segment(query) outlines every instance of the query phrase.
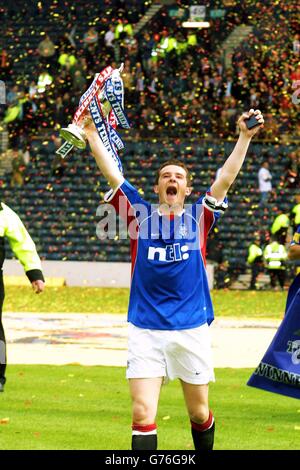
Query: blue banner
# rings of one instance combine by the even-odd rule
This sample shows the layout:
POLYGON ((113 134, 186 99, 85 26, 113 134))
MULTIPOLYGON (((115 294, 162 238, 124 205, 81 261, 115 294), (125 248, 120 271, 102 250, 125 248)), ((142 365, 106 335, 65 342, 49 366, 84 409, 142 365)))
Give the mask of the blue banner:
POLYGON ((130 129, 130 124, 128 118, 124 109, 124 92, 123 83, 120 77, 117 74, 114 78, 110 78, 106 80, 105 85, 105 97, 109 102, 114 112, 119 126, 126 129, 130 129))
POLYGON ((262 389, 268 391, 300 399, 300 274, 298 274, 291 286, 289 290, 284 318, 275 336, 262 360, 248 381, 247 385, 262 389))
MULTIPOLYGON (((104 117, 101 111, 101 107, 98 102, 96 96, 91 102, 89 106, 89 110, 100 138, 103 144, 107 151, 117 163, 120 172, 123 173, 122 165, 115 148, 114 144, 113 144, 110 131, 112 129, 107 121, 104 117)), ((117 134, 114 130, 114 139, 117 134)))

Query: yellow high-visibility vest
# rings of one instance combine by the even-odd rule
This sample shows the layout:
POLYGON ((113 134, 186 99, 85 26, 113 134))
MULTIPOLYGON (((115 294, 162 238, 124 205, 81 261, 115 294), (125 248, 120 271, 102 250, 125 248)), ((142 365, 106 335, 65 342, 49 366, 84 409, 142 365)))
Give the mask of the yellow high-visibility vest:
POLYGON ((300 204, 297 204, 297 205, 293 207, 292 212, 294 215, 295 213, 295 218, 294 220, 296 225, 299 225, 300 223, 300 204))
POLYGON ((252 264, 256 258, 261 257, 263 254, 263 252, 261 248, 255 244, 253 244, 255 243, 251 244, 248 251, 248 255, 247 262, 250 264, 252 264))
POLYGON ((288 228, 289 226, 289 218, 287 214, 281 214, 277 216, 274 221, 271 228, 271 233, 274 234, 278 232, 281 228, 288 228))
POLYGON ((1 202, 0 213, 0 237, 6 237, 14 254, 21 263, 26 273, 27 272, 33 270, 41 270, 41 262, 37 252, 35 244, 17 214, 5 204, 1 202))
POLYGON ((263 253, 266 264, 268 269, 285 269, 284 262, 287 258, 288 255, 284 245, 281 244, 276 241, 274 241, 266 246, 263 253))

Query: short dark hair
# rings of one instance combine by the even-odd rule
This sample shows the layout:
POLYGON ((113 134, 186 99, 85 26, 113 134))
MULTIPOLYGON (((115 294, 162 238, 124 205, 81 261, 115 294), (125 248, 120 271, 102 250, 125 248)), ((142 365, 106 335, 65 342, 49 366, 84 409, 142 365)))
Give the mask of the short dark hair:
POLYGON ((191 187, 192 185, 192 180, 191 175, 188 168, 185 163, 179 160, 175 159, 170 159, 161 164, 157 171, 155 180, 155 184, 158 184, 159 179, 161 171, 164 167, 171 165, 179 166, 185 170, 186 174, 187 183, 188 187, 191 187))

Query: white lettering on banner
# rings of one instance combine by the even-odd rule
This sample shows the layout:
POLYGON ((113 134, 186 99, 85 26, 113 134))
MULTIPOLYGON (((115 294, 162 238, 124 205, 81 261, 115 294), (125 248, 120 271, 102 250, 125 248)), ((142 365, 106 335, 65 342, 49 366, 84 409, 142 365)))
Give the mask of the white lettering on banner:
POLYGON ((104 121, 97 103, 97 96, 91 103, 89 107, 92 118, 96 126, 96 129, 103 144, 108 152, 113 158, 117 164, 120 172, 122 173, 122 166, 115 149, 113 145, 110 140, 110 137, 106 122, 104 121))
POLYGON ((128 128, 128 122, 121 107, 120 102, 119 104, 116 100, 115 103, 111 103, 112 106, 118 121, 119 121, 119 124, 124 128, 128 128))
POLYGON ((292 346, 293 350, 292 355, 292 363, 296 365, 299 365, 300 363, 300 340, 294 340, 292 346))
POLYGON ((89 108, 94 122, 95 122, 96 127, 100 137, 105 147, 110 150, 110 143, 105 123, 103 121, 102 117, 95 101, 94 99, 91 103, 89 108), (96 125, 99 124, 101 125, 96 125))
POLYGON ((74 116, 73 122, 77 123, 83 113, 98 92, 103 86, 107 78, 112 75, 113 71, 112 67, 109 66, 100 73, 99 73, 94 85, 93 87, 93 83, 83 96, 83 102, 81 103, 74 116))
POLYGON ((118 99, 119 96, 122 97, 123 93, 123 87, 121 81, 118 79, 116 79, 113 86, 111 80, 108 81, 106 85, 106 91, 107 97, 114 112, 119 124, 124 128, 130 128, 130 126, 127 119, 123 108, 121 104, 121 100, 118 99))
POLYGON ((109 84, 108 89, 111 94, 114 90, 114 94, 117 96, 122 95, 123 90, 122 89, 122 85, 119 79, 116 79, 113 81, 114 85, 114 86, 109 84))
POLYGON ((102 125, 97 126, 97 130, 105 148, 111 153, 112 151, 107 133, 106 128, 104 123, 100 124, 102 125))
POLYGON ((118 150, 122 150, 120 149, 124 148, 124 144, 122 140, 118 135, 116 131, 112 128, 111 127, 110 133, 111 131, 111 136, 113 143, 117 146, 118 150))
POLYGON ((148 249, 148 260, 155 260, 163 262, 169 262, 186 260, 189 258, 188 249, 189 249, 187 245, 182 246, 178 243, 173 243, 175 244, 170 244, 165 247, 156 247, 150 246, 148 249))

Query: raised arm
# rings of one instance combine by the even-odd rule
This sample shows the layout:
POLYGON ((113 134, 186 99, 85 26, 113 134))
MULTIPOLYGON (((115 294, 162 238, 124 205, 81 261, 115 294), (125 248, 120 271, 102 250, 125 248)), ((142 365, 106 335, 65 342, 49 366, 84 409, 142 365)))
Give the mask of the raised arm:
POLYGON ((219 201, 222 201, 225 197, 230 187, 235 180, 241 168, 245 158, 251 139, 258 131, 262 127, 264 122, 263 117, 260 111, 251 109, 248 113, 243 113, 241 117, 238 120, 238 124, 240 131, 239 137, 234 149, 223 165, 219 177, 213 184, 211 188, 211 195, 219 201), (253 115, 254 114, 260 125, 248 130, 245 120, 253 115))
POLYGON ((92 153, 100 170, 112 188, 115 189, 123 183, 124 179, 115 161, 107 151, 103 144, 93 123, 88 121, 84 128, 85 134, 89 143, 92 153))

